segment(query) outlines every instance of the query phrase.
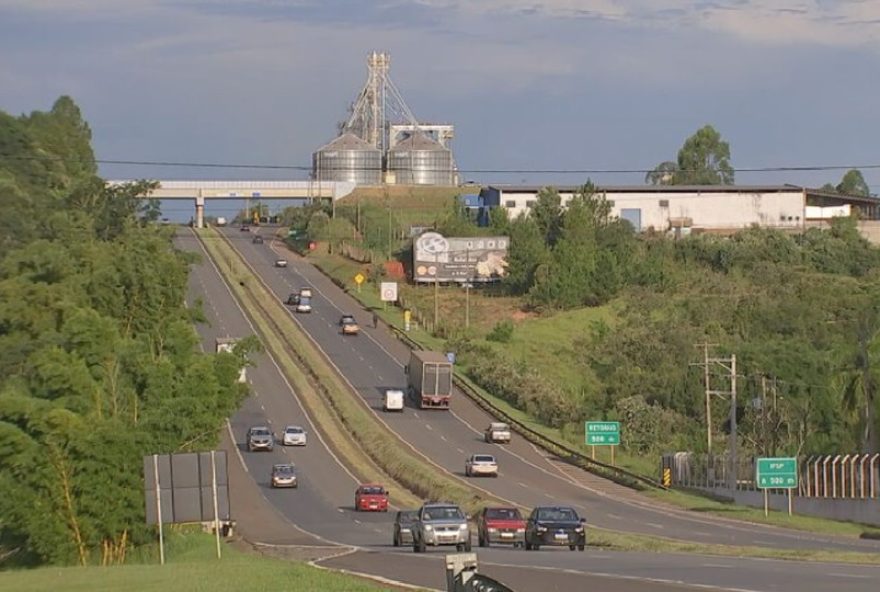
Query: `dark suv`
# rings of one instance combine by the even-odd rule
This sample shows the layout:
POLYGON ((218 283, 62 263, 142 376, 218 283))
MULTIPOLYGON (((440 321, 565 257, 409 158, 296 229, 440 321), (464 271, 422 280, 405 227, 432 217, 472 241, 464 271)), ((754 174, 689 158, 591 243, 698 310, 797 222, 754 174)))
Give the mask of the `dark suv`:
POLYGON ((584 519, 580 518, 575 510, 570 507, 548 506, 534 508, 527 521, 525 535, 525 550, 539 550, 542 545, 568 546, 570 550, 585 551, 586 539, 584 519))

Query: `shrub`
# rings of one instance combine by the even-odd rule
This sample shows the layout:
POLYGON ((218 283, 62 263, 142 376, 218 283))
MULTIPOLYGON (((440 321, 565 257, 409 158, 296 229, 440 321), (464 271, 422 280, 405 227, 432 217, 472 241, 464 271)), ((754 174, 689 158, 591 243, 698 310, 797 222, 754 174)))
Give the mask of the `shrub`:
POLYGON ((513 336, 514 326, 511 320, 504 320, 497 323, 489 333, 487 334, 486 339, 490 341, 501 343, 509 343, 513 336))

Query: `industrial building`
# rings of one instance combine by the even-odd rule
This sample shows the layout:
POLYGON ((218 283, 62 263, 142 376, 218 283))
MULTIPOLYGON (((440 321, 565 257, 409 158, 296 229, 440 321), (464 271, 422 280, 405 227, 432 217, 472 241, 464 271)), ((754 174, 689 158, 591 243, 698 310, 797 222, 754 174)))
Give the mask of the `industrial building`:
POLYGON ((425 185, 456 185, 458 180, 454 157, 447 143, 454 138, 454 125, 426 123, 417 120, 390 78, 390 57, 388 53, 372 52, 368 57, 368 79, 352 107, 349 119, 341 127, 341 135, 313 153, 312 176, 319 181, 335 181, 355 183, 359 185, 400 184, 425 185))
MULTIPOLYGON (((596 193, 610 202, 612 215, 629 221, 637 231, 653 230, 660 232, 672 231, 681 235, 697 232, 730 232, 755 225, 795 230, 819 224, 836 216, 844 216, 856 212, 863 221, 880 219, 880 198, 846 195, 791 185, 771 186, 620 186, 596 187, 596 193)), ((495 207, 505 207, 511 219, 529 212, 543 186, 495 185, 482 188, 477 206, 486 210, 495 207)), ((580 186, 556 187, 564 205, 580 190, 580 186)))

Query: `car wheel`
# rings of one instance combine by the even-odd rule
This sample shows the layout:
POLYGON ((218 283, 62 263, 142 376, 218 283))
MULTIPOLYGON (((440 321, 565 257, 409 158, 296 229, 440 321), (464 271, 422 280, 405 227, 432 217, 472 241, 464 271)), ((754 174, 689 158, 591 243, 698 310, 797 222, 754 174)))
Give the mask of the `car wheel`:
POLYGON ((585 551, 585 545, 578 545, 578 551, 582 551, 581 552, 585 551))
POLYGON ((464 553, 465 552, 471 552, 472 550, 472 545, 470 540, 468 540, 463 546, 464 553))
POLYGON ((530 551, 532 550, 532 546, 531 543, 527 542, 525 542, 524 545, 525 550, 530 551))
POLYGON ((456 551, 460 553, 464 551, 464 545, 462 544, 456 544, 456 551))
POLYGON ((419 540, 419 541, 416 546, 417 548, 417 552, 421 553, 425 553, 426 551, 426 545, 423 540, 419 540))
POLYGON ((398 547, 400 546, 400 542, 399 538, 397 534, 396 533, 393 537, 393 545, 394 547, 398 547))
POLYGON ((571 551, 575 551, 576 549, 576 545, 569 545, 570 552, 571 551))
POLYGON ((484 547, 488 546, 486 541, 481 534, 478 537, 478 546, 480 547, 484 547))
POLYGON ((533 544, 532 548, 534 549, 532 550, 539 551, 540 549, 540 545, 538 544, 533 544))

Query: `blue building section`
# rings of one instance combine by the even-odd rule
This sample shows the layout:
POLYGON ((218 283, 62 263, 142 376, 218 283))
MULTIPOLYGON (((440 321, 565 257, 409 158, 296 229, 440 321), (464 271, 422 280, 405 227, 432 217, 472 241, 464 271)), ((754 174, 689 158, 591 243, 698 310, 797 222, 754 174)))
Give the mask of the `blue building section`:
POLYGON ((477 225, 481 227, 488 226, 489 220, 489 207, 484 202, 483 194, 461 194, 458 198, 461 205, 468 210, 468 212, 477 225))

